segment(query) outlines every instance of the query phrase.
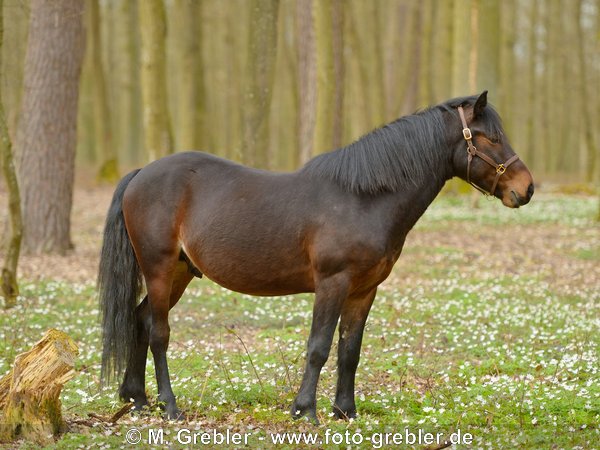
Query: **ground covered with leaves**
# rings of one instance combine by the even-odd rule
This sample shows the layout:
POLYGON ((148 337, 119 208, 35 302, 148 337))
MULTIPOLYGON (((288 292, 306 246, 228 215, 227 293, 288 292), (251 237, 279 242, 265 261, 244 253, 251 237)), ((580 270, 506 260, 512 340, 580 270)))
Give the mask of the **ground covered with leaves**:
MULTIPOLYGON (((481 200, 475 209, 470 197, 442 197, 436 200, 407 239, 404 252, 390 277, 381 287, 366 328, 356 388, 359 417, 351 422, 335 421, 330 412, 335 390, 335 357, 330 358, 322 373, 318 393, 319 426, 290 419, 288 410, 300 381, 311 316, 311 295, 260 298, 231 293, 206 280, 195 280, 171 315, 170 367, 174 391, 187 415, 185 423, 165 423, 157 410, 145 416, 123 416, 113 425, 109 420, 122 406, 116 396, 117 384, 99 387, 100 336, 94 280, 104 216, 111 193, 103 190, 79 191, 76 195, 73 227, 75 250, 65 257, 25 257, 22 266, 22 295, 17 308, 0 312, 0 375, 8 371, 16 355, 29 349, 51 326, 65 331, 77 341, 80 351, 76 377, 66 385, 61 399, 70 430, 53 445, 57 448, 129 448, 126 438, 135 438, 134 427, 148 447, 149 430, 163 430, 163 439, 175 448, 193 445, 176 442, 179 431, 218 433, 246 433, 249 448, 378 448, 385 443, 385 433, 440 433, 446 438, 459 431, 473 435, 473 443, 452 448, 600 448, 600 230, 595 220, 598 198, 547 193, 535 196, 531 204, 516 211, 505 208, 498 202, 481 200), (273 433, 304 433, 287 437, 301 441, 273 444, 273 433), (314 444, 302 442, 313 435, 314 444)), ((147 368, 147 389, 153 401, 157 391, 150 359, 147 368)), ((213 433, 209 446, 198 441, 196 447, 216 447, 213 433)), ((399 448, 424 447, 405 443, 399 448)), ((33 447, 24 441, 15 446, 33 447)))

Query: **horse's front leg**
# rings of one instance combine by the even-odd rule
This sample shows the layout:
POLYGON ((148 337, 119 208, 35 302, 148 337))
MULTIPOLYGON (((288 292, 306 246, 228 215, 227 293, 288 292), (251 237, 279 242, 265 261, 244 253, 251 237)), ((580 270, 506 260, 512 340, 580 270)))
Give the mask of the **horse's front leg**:
POLYGON ((376 288, 364 295, 356 298, 347 298, 342 307, 339 331, 338 358, 338 377, 335 401, 333 411, 336 417, 346 419, 356 417, 356 409, 354 391, 356 370, 359 362, 363 332, 370 309, 376 294, 376 288))
POLYGON ((336 276, 328 278, 318 283, 315 292, 315 299, 311 329, 307 347, 306 365, 299 391, 292 405, 291 411, 292 417, 297 418, 306 416, 316 423, 319 423, 316 414, 316 389, 321 370, 328 358, 335 330, 340 314, 342 304, 347 297, 348 285, 347 277, 339 274, 336 276))

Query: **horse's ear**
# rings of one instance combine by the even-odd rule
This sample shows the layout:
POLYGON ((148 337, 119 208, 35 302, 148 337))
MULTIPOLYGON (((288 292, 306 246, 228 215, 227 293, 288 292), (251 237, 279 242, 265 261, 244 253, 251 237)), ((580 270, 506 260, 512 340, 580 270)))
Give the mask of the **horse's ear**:
POLYGON ((473 117, 476 117, 480 115, 487 104, 487 96, 488 90, 484 90, 477 99, 474 106, 473 111, 473 117))

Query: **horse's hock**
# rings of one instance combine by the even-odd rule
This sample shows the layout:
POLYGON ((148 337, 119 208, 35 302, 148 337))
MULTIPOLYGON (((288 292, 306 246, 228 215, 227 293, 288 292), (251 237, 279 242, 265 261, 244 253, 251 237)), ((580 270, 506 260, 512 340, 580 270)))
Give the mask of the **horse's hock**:
POLYGON ((21 437, 38 442, 46 442, 64 428, 61 411, 60 394, 63 386, 74 374, 73 368, 78 349, 73 340, 65 333, 51 328, 42 339, 34 345, 31 350, 16 357, 13 369, 0 380, 0 408, 2 416, 0 420, 0 440, 10 440, 21 437))

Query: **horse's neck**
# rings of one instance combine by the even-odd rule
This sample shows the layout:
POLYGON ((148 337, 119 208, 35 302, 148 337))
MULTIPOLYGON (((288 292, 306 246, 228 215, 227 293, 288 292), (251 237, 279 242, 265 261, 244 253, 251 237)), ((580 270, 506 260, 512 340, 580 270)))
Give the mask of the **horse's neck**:
POLYGON ((407 233, 410 231, 439 193, 446 182, 446 178, 438 179, 431 178, 419 186, 411 187, 410 190, 406 190, 395 194, 392 202, 393 214, 395 218, 394 223, 394 233, 395 237, 398 241, 398 246, 402 246, 407 233))

